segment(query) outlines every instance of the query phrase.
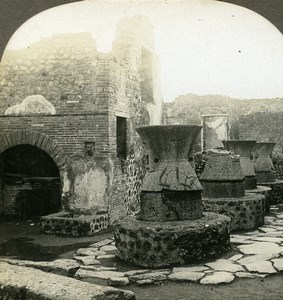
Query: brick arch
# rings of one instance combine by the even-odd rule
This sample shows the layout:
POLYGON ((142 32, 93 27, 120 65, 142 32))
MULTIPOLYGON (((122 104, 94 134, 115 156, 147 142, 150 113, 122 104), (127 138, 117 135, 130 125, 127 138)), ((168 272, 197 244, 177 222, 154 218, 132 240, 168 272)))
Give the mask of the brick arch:
POLYGON ((63 173, 65 169, 66 163, 66 157, 62 148, 55 142, 51 138, 44 134, 33 131, 12 131, 12 132, 5 134, 0 135, 0 154, 6 150, 14 146, 25 144, 35 146, 44 151, 53 159, 57 166, 59 170, 61 178, 63 177, 63 173))

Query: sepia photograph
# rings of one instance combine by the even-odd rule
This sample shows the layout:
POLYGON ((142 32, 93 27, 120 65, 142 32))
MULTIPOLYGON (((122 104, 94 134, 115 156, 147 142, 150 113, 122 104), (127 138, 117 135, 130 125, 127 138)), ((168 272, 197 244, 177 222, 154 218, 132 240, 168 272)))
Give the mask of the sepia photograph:
POLYGON ((231 300, 283 300, 283 0, 0 0, 0 300, 231 300))

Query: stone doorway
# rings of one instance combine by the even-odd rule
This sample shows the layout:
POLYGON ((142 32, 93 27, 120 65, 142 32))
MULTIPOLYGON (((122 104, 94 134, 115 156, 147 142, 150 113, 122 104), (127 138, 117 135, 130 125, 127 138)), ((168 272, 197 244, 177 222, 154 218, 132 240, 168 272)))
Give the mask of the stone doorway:
POLYGON ((61 209, 61 183, 59 170, 53 159, 43 150, 35 146, 26 144, 12 146, 0 154, 0 173, 1 177, 0 182, 0 208, 2 215, 15 216, 24 219, 36 219, 41 216, 56 212, 61 209))

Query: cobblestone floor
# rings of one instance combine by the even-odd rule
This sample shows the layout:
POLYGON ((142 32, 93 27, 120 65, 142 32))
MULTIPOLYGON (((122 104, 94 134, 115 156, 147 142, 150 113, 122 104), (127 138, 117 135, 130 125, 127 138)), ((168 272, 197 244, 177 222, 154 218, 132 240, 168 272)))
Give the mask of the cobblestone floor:
POLYGON ((166 281, 171 281, 194 282, 202 285, 230 283, 237 278, 254 278, 258 277, 263 278, 283 271, 283 212, 280 212, 278 207, 275 206, 271 208, 272 216, 265 216, 265 225, 252 232, 243 232, 231 235, 231 241, 234 251, 222 258, 215 261, 207 262, 203 264, 191 265, 162 269, 149 270, 128 265, 118 260, 115 256, 117 250, 113 238, 107 238, 99 242, 93 243, 87 247, 78 249, 72 259, 60 259, 50 262, 37 262, 7 259, 0 259, 7 261, 12 264, 23 265, 40 269, 51 272, 76 278, 80 280, 112 286, 125 286, 133 284, 142 285, 157 284, 166 281))

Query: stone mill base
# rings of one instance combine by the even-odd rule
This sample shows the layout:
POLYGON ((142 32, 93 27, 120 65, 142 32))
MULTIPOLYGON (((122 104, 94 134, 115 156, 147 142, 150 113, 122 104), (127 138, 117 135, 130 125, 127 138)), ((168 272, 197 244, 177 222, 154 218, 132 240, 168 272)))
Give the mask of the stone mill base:
POLYGON ((273 182, 261 183, 260 184, 260 185, 265 186, 271 188, 271 190, 269 194, 268 195, 267 200, 270 206, 271 205, 283 204, 283 180, 277 180, 273 182))
POLYGON ((265 196, 261 194, 247 193, 245 197, 237 198, 204 198, 203 203, 205 211, 208 211, 223 214, 229 216, 231 219, 231 231, 246 230, 254 229, 264 224, 265 208, 265 196))
POLYGON ((270 209, 270 205, 269 201, 271 190, 271 188, 266 186, 257 185, 257 188, 255 189, 248 189, 247 188, 246 193, 251 193, 260 194, 265 196, 265 214, 269 213, 270 209))
POLYGON ((106 213, 91 215, 84 215, 74 216, 72 212, 68 211, 60 211, 60 212, 41 217, 40 220, 40 224, 41 232, 47 234, 53 234, 63 236, 71 236, 75 237, 86 236, 92 236, 104 229, 108 228, 109 222, 108 214, 106 213))
POLYGON ((225 216, 212 213, 204 213, 203 217, 196 220, 161 222, 155 222, 141 221, 134 219, 126 219, 119 221, 115 228, 114 235, 119 258, 125 261, 139 266, 155 268, 186 263, 193 263, 219 257, 230 249, 230 218, 225 216))

